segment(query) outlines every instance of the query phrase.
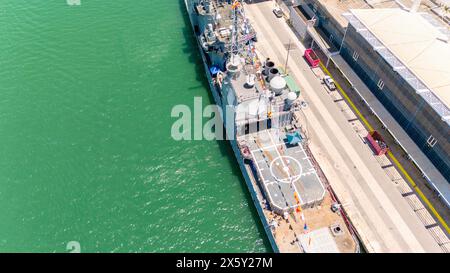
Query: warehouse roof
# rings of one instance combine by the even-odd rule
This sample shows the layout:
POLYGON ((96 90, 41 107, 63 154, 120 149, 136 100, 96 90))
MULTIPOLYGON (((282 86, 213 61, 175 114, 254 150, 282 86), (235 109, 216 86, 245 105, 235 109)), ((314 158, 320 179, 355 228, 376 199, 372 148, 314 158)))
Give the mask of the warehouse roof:
POLYGON ((410 12, 400 9, 352 9, 349 14, 343 14, 357 30, 385 59, 399 74, 403 76, 430 105, 450 124, 450 66, 448 60, 450 60, 450 32, 447 27, 421 13, 410 12))

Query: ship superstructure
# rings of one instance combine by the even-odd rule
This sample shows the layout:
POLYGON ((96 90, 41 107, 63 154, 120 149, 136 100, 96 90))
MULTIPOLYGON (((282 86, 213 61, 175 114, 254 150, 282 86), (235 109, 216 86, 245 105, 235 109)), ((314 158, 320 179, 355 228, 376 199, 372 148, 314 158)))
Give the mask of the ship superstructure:
POLYGON ((186 4, 203 59, 208 80, 216 103, 222 110, 222 117, 227 135, 256 207, 274 251, 279 252, 357 252, 359 248, 354 232, 326 180, 310 153, 301 110, 303 104, 298 98, 298 90, 290 77, 283 74, 283 69, 266 57, 262 63, 256 48, 257 36, 245 14, 242 1, 232 0, 186 0, 186 4))

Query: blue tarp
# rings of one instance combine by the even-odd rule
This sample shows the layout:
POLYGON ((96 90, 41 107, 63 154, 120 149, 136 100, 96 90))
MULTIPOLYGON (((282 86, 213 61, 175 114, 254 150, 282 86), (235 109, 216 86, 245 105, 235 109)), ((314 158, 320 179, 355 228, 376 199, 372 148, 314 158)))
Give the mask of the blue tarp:
POLYGON ((215 75, 220 72, 220 69, 218 67, 214 66, 213 65, 210 69, 210 73, 213 75, 215 75))
POLYGON ((290 145, 293 145, 301 142, 302 141, 302 137, 300 136, 299 132, 295 131, 297 132, 289 133, 287 135, 287 139, 290 145))

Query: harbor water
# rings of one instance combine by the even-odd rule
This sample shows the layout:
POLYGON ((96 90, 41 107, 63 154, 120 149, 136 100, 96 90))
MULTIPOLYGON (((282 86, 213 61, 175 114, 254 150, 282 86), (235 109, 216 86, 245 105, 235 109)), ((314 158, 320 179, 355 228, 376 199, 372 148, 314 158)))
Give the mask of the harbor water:
POLYGON ((46 1, 0 0, 0 233, 0 252, 66 252, 76 244, 81 252, 266 252, 270 247, 230 146, 226 141, 175 141, 171 136, 171 127, 176 118, 170 117, 172 107, 181 103, 193 107, 195 97, 201 97, 205 106, 213 102, 183 0, 134 0, 68 0, 46 1))

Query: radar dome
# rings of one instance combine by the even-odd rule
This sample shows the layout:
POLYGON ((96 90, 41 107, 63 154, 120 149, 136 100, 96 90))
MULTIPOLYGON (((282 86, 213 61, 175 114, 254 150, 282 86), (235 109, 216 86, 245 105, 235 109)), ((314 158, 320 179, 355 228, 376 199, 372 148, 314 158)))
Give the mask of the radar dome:
POLYGON ((285 87, 286 87, 286 83, 285 79, 280 76, 276 76, 272 78, 270 82, 270 87, 273 92, 277 95, 281 94, 285 87))
POLYGON ((297 99, 297 94, 294 92, 289 92, 287 98, 292 101, 293 101, 297 99))

